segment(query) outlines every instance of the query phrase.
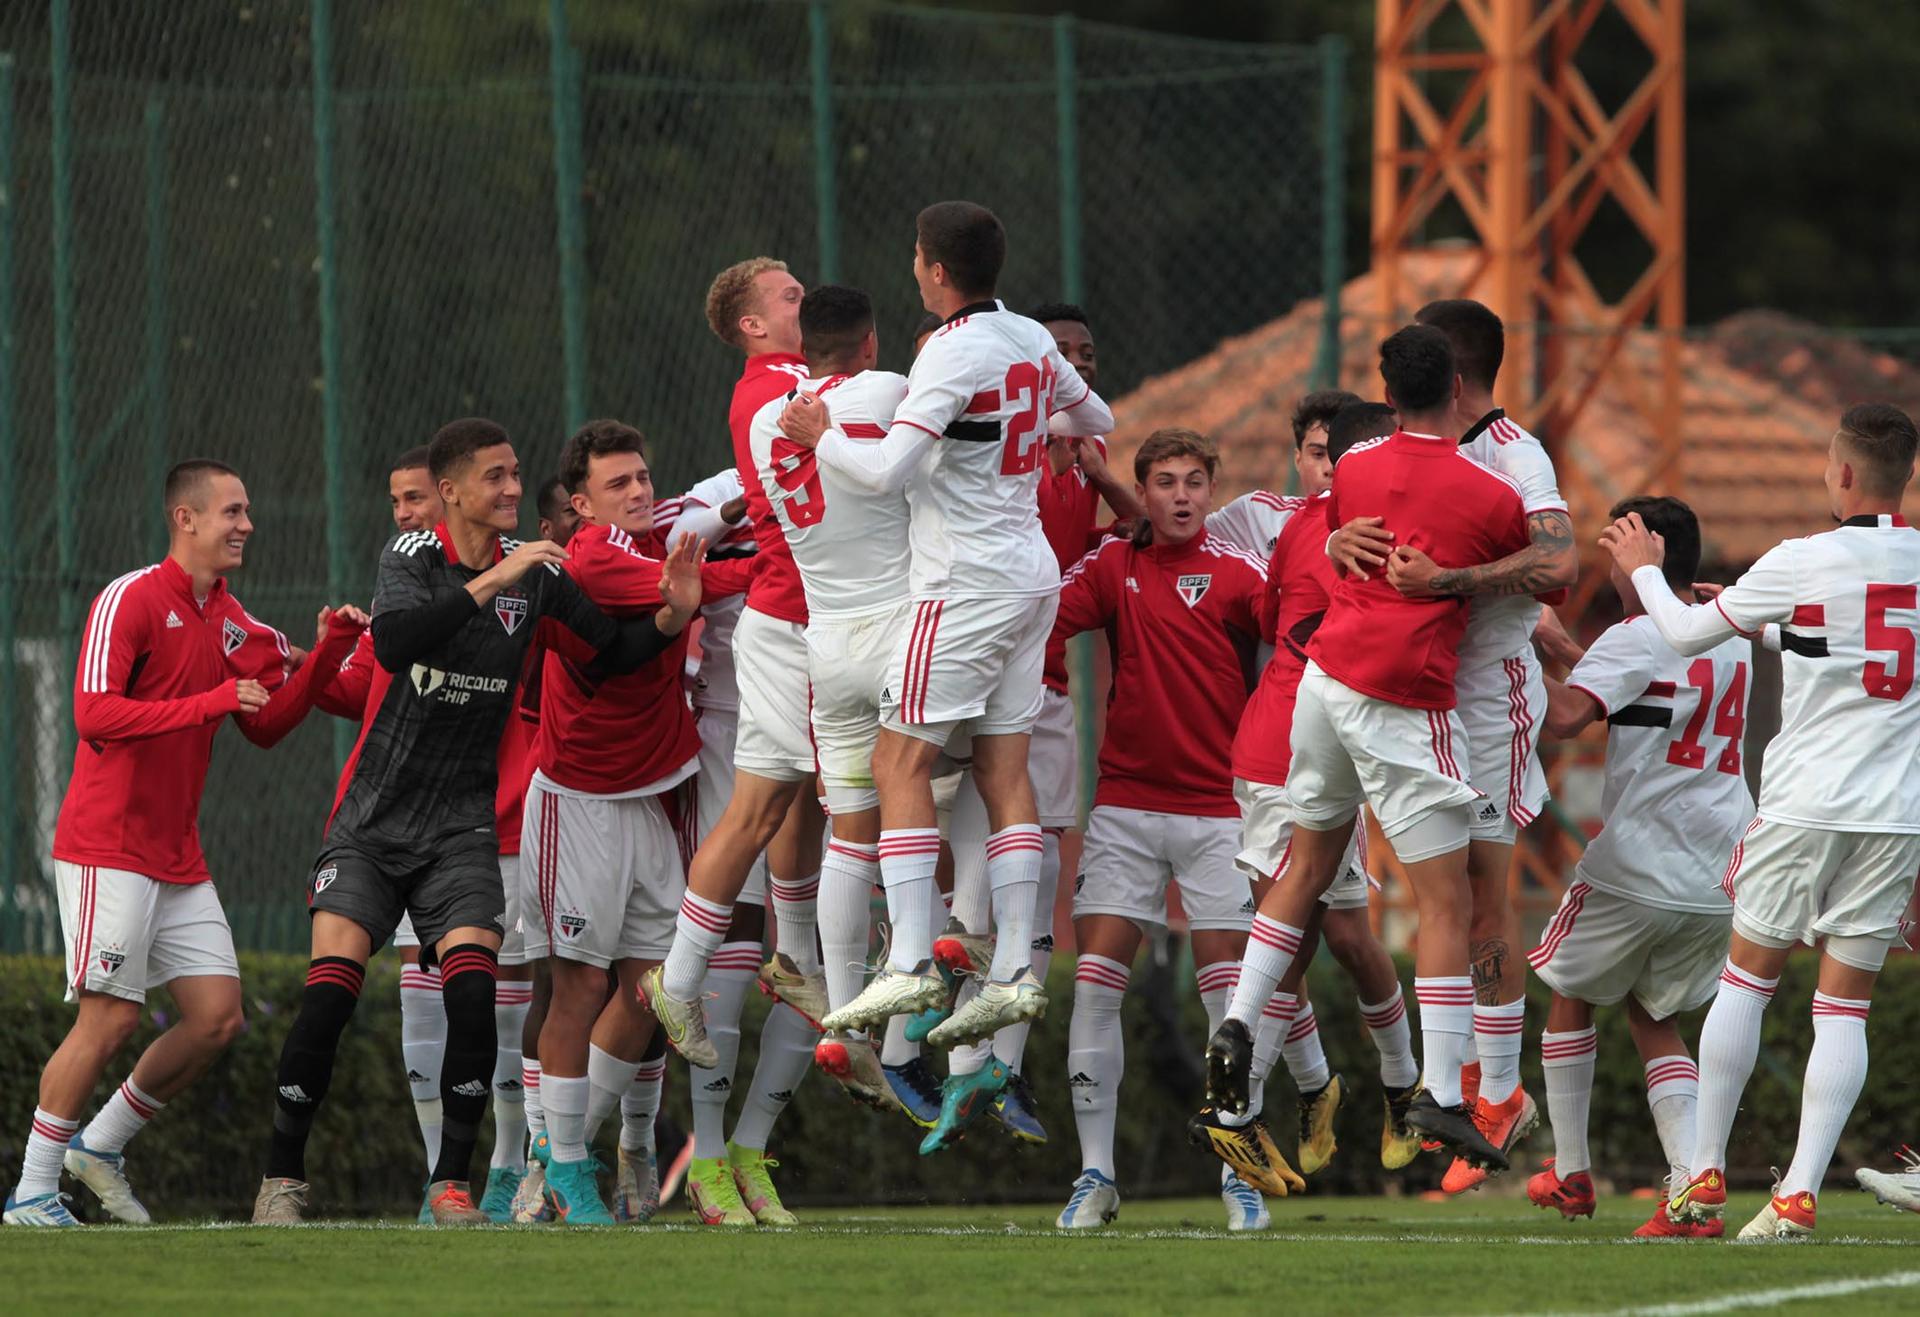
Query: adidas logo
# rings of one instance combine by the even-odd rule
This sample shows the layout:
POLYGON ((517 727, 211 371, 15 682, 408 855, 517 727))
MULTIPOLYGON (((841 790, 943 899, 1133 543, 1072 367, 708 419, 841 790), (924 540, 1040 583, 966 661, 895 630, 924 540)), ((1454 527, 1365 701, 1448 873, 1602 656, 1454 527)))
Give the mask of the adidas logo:
POLYGON ((1493 821, 1499 817, 1499 807, 1489 799, 1479 808, 1478 817, 1481 821, 1493 821))
POLYGON ((1250 896, 1243 904, 1241 908, 1241 913, 1250 914, 1255 913, 1256 907, 1254 902, 1250 896))
POLYGON ((1073 1088, 1083 1088, 1096 1086, 1096 1081, 1090 1076, 1084 1072, 1075 1072, 1068 1080, 1069 1086, 1073 1088))
POLYGON ((792 1090, 781 1090, 767 1094, 767 1101, 780 1105, 784 1105, 791 1102, 793 1095, 792 1090))
POLYGON ((508 1079, 500 1082, 495 1085, 496 1090, 501 1093, 510 1093, 522 1091, 522 1083, 516 1079, 508 1079))
POLYGON ((409 1069, 407 1076, 408 1083, 412 1084, 416 1084, 429 1082, 428 1077, 416 1070, 409 1069))
POLYGON ((278 1089, 279 1094, 290 1102, 301 1103, 307 1103, 312 1101, 299 1085, 285 1085, 278 1089))
POLYGON ((165 626, 169 629, 176 629, 184 627, 184 623, 179 617, 176 611, 170 609, 165 620, 165 626))
POLYGON ((723 1076, 707 1083, 704 1087, 704 1091, 712 1093, 730 1093, 730 1079, 723 1076))
POLYGON ((487 1095, 488 1089, 488 1081, 478 1080, 471 1080, 453 1087, 452 1092, 460 1096, 483 1097, 487 1095))
POLYGON ((1030 946, 1030 950, 1051 953, 1054 949, 1054 940, 1052 934, 1046 934, 1034 939, 1030 946))

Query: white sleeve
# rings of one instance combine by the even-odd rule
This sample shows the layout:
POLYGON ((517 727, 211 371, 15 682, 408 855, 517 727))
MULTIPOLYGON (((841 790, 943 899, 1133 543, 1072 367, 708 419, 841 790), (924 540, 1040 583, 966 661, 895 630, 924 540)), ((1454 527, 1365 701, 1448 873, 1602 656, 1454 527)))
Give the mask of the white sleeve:
POLYGON ((1657 663, 1652 642, 1656 634, 1650 626, 1624 622, 1612 626, 1599 637, 1569 673, 1565 684, 1592 697, 1608 717, 1643 694, 1656 673, 1657 663))
POLYGON ((977 392, 973 364, 954 333, 935 334, 915 360, 907 380, 906 393, 895 412, 893 426, 911 425, 925 432, 929 438, 940 438, 953 422, 961 417, 977 392))
POLYGON ((1526 514, 1550 510, 1566 510, 1568 505, 1557 486, 1557 479, 1550 457, 1541 444, 1522 440, 1494 446, 1494 468, 1518 486, 1526 514))
POLYGON ((876 493, 887 493, 903 488, 917 465, 939 436, 916 422, 901 419, 891 426, 885 438, 875 441, 855 441, 833 427, 823 433, 815 451, 819 461, 861 489, 876 493))
POLYGON ((1262 549, 1252 510, 1252 493, 1237 497, 1226 506, 1209 514, 1205 520, 1205 527, 1208 532, 1249 553, 1260 554, 1262 549))
POLYGON ((1736 634, 1751 639, 1762 638, 1766 624, 1790 619, 1795 605, 1790 541, 1769 551, 1713 602, 1692 606, 1684 605, 1674 596, 1658 566, 1643 566, 1633 573, 1634 586, 1651 619, 1670 646, 1686 656, 1702 653, 1736 634))
POLYGON ((692 502, 690 495, 680 514, 667 529, 667 541, 669 549, 691 535, 705 539, 709 547, 717 544, 735 529, 734 525, 727 523, 721 516, 719 509, 692 502))

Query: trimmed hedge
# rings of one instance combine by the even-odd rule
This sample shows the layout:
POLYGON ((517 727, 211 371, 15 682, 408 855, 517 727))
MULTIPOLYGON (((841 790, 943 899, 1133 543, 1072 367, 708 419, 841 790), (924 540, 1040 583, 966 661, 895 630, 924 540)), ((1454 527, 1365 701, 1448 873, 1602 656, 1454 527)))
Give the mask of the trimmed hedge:
MULTIPOLYGON (((1016 1145, 986 1121, 957 1151, 922 1160, 914 1151, 920 1134, 901 1120, 879 1121, 812 1075, 775 1131, 783 1191, 796 1204, 1063 1199, 1080 1168, 1063 1073, 1072 984, 1070 961, 1062 957, 1053 976, 1054 1011, 1033 1030, 1028 1066, 1052 1141, 1042 1149, 1016 1145)), ((307 965, 299 956, 243 955, 249 1029, 201 1081, 167 1109, 130 1149, 132 1173, 145 1201, 163 1217, 244 1216, 257 1188, 271 1121, 274 1068, 307 965)), ((422 1155, 398 1048, 397 962, 383 956, 373 969, 310 1145, 318 1211, 331 1215, 404 1213, 418 1202, 422 1155)), ((1198 1102, 1204 1025, 1188 965, 1154 963, 1150 951, 1137 972, 1125 1014, 1128 1060, 1117 1147, 1120 1178, 1128 1195, 1204 1194, 1218 1184, 1215 1163, 1186 1144, 1184 1122, 1198 1102)), ((1342 1152, 1313 1185, 1320 1192, 1412 1191, 1436 1186, 1444 1165, 1430 1156, 1397 1177, 1382 1171, 1375 1156, 1381 1113, 1375 1058, 1344 975, 1323 961, 1310 981, 1330 1060, 1351 1084, 1338 1129, 1342 1152)), ((1920 1081, 1920 958, 1901 956, 1888 966, 1869 1023, 1874 1066, 1842 1147, 1842 1163, 1881 1159, 1887 1149, 1915 1139, 1911 1099, 1920 1081)), ((1797 1126, 1800 1073, 1809 1040, 1813 957, 1801 955, 1789 967, 1766 1022, 1763 1049, 1730 1150, 1735 1178, 1759 1183, 1768 1164, 1789 1160, 1797 1126)), ((58 961, 34 957, 0 957, 0 1053, 13 1059, 0 1075, 0 1179, 12 1183, 35 1099, 39 1067, 70 1024, 58 961)), ((1625 1182, 1653 1182, 1664 1168, 1622 1011, 1604 1011, 1591 1124, 1595 1164, 1625 1182)), ((1543 992, 1531 1004, 1523 1072, 1530 1091, 1543 1098, 1536 1047, 1546 1001, 1543 992)), ((749 999, 737 1089, 750 1073, 764 998, 749 999)), ((1269 1106, 1281 1147, 1292 1147, 1290 1090, 1282 1079, 1269 1106)), ((143 1046, 166 1022, 171 1003, 157 993, 135 1043, 143 1046)), ((670 1109, 686 1125, 684 1069, 670 1066, 670 1109)), ((1552 1148, 1544 1114, 1532 1143, 1536 1158, 1552 1148)), ((127 1071, 123 1060, 95 1094, 103 1102, 127 1071)), ((1698 1017, 1684 1022, 1688 1039, 1698 1038, 1698 1017)))

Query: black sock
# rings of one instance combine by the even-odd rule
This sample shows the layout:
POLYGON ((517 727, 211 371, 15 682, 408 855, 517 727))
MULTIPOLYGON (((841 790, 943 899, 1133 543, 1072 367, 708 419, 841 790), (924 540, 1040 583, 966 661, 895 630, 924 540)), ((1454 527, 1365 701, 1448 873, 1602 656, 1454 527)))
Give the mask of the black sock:
POLYGON ((495 1011, 496 952, 480 944, 461 944, 440 957, 443 1006, 447 1021, 447 1039, 441 1075, 443 1122, 439 1156, 431 1176, 432 1182, 451 1181, 469 1182, 472 1156, 489 1095, 497 1050, 495 1011))
POLYGON ((309 1130, 328 1089, 340 1036, 354 1011, 364 978, 364 966, 349 958, 325 957, 312 960, 298 1013, 283 1046, 276 1077, 276 1109, 266 1172, 269 1177, 305 1181, 304 1152, 309 1130))

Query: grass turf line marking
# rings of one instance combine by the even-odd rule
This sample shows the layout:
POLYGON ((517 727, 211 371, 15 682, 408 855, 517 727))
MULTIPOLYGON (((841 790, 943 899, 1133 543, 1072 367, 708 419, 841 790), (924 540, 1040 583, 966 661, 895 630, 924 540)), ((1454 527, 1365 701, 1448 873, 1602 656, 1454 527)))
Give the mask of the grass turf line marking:
POLYGON ((1920 1271, 1903 1271, 1876 1276, 1851 1278, 1721 1296, 1713 1299, 1621 1308, 1587 1317, 1691 1317, 1740 1309, 1770 1307, 1791 1301, 1840 1297, 1872 1290, 1920 1286, 1920 1271))

